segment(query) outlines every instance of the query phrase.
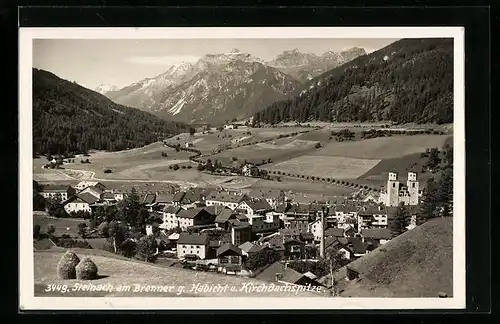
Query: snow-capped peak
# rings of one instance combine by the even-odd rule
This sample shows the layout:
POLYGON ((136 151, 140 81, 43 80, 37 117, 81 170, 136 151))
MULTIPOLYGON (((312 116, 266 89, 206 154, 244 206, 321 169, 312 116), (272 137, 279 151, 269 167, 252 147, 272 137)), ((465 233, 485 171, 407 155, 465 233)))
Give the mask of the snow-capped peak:
POLYGON ((118 87, 114 85, 104 84, 99 84, 95 89, 95 91, 99 93, 104 94, 111 91, 115 91, 118 90, 118 87))

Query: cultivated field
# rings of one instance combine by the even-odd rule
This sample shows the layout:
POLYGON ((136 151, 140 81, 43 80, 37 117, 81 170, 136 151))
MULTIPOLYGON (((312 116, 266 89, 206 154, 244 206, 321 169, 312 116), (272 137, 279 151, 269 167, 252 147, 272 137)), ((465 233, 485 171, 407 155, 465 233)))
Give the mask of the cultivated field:
POLYGON ((383 159, 399 157, 410 154, 425 152, 426 149, 436 147, 440 149, 451 135, 422 135, 408 136, 402 135, 400 136, 384 137, 355 141, 335 142, 331 142, 327 144, 322 148, 316 151, 314 155, 321 156, 338 156, 365 159, 383 159))
POLYGON ((248 293, 241 289, 246 284, 262 285, 263 281, 235 276, 230 276, 169 267, 167 268, 148 263, 122 258, 116 258, 113 254, 100 251, 77 249, 73 249, 81 259, 88 255, 96 264, 101 278, 93 281, 63 280, 58 279, 56 270, 57 264, 63 252, 45 251, 36 251, 34 257, 34 270, 35 296, 63 296, 61 292, 49 293, 44 291, 47 284, 67 284, 71 289, 76 283, 102 285, 109 284, 116 288, 120 285, 130 285, 133 289, 128 292, 99 292, 71 291, 64 293, 64 297, 182 297, 292 297, 323 297, 322 293, 301 292, 297 294, 288 292, 258 292, 248 293), (175 286, 176 292, 179 286, 185 286, 185 292, 181 294, 166 292, 133 292, 134 284, 156 286, 175 286), (211 292, 197 293, 191 290, 195 284, 226 285, 237 287, 236 291, 224 293, 211 292))
POLYGON ((244 144, 252 143, 269 139, 276 138, 280 135, 290 134, 296 132, 304 131, 310 129, 301 127, 267 128, 245 128, 229 129, 220 131, 213 129, 209 132, 199 132, 192 135, 185 133, 175 136, 166 140, 167 143, 174 145, 179 144, 183 147, 186 142, 192 143, 194 148, 201 151, 204 155, 212 153, 219 148, 229 146, 232 148, 236 148, 244 144))
POLYGON ((261 163, 270 159, 274 162, 286 160, 306 153, 314 149, 316 142, 310 141, 298 140, 291 138, 285 138, 270 142, 260 143, 253 145, 227 150, 215 155, 209 156, 212 161, 217 160, 223 163, 230 163, 234 156, 239 161, 245 161, 255 163, 261 163))
POLYGON ((278 163, 267 168, 270 170, 276 171, 278 170, 283 173, 295 175, 306 175, 324 178, 343 179, 350 179, 357 178, 371 169, 379 163, 380 159, 363 159, 334 156, 306 155, 288 160, 284 162, 278 163))

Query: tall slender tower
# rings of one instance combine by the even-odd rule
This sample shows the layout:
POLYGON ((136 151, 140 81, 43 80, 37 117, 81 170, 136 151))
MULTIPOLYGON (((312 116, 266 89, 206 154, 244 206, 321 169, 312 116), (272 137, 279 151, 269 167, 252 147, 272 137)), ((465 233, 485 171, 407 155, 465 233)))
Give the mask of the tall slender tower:
POLYGON ((325 239, 324 235, 325 229, 325 217, 324 215, 327 210, 323 205, 322 209, 320 221, 321 225, 320 227, 321 231, 320 242, 320 257, 323 258, 325 257, 325 239))
POLYGON ((389 172, 388 177, 388 179, 386 189, 386 203, 385 201, 386 206, 398 206, 399 204, 399 187, 398 174, 395 172, 389 172))
POLYGON ((408 172, 407 186, 409 194, 409 205, 418 205, 419 201, 419 195, 418 197, 419 191, 419 183, 417 179, 417 173, 415 172, 408 172))

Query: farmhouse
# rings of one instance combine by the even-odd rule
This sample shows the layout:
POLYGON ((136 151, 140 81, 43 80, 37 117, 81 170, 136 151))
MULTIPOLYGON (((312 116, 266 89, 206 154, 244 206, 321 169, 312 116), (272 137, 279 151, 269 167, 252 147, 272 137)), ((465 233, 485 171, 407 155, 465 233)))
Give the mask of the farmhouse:
POLYGON ((176 214, 179 224, 180 228, 185 230, 191 226, 196 226, 210 224, 214 223, 214 216, 208 212, 203 208, 193 208, 186 210, 182 209, 176 214))
POLYGON ((74 188, 80 191, 85 189, 88 187, 96 187, 103 191, 107 188, 101 183, 97 181, 80 181, 74 188))
POLYGON ((378 204, 369 203, 371 204, 365 204, 359 209, 358 214, 358 231, 368 228, 387 228, 388 224, 388 217, 385 206, 378 204))
POLYGON ((212 193, 207 197, 205 202, 207 206, 215 206, 213 205, 225 206, 233 210, 237 208, 238 204, 246 198, 246 195, 239 192, 232 192, 226 191, 228 192, 222 192, 212 193))
POLYGON ((218 261, 218 271, 224 273, 232 272, 236 273, 242 270, 243 258, 243 251, 238 247, 230 243, 225 243, 217 249, 216 253, 218 261))
MULTIPOLYGON (((219 208, 221 209, 214 208, 215 212, 214 214, 216 214, 215 223, 217 228, 222 228, 226 229, 228 228, 230 223, 229 220, 233 219, 237 219, 238 212, 229 208, 225 207, 219 208)), ((218 206, 213 206, 216 207, 218 206)))
POLYGON ((318 286, 320 285, 317 281, 313 279, 308 275, 302 274, 294 270, 288 266, 288 262, 284 264, 278 261, 265 268, 266 269, 256 276, 257 279, 262 280, 282 283, 295 285, 314 286, 318 286))
POLYGON ((374 228, 372 229, 362 229, 360 233, 364 241, 369 241, 377 243, 377 245, 381 245, 387 243, 391 238, 391 233, 389 229, 378 228, 374 228))
POLYGON ((348 245, 350 245, 347 239, 340 239, 333 237, 329 237, 325 239, 325 252, 327 253, 336 252, 342 254, 345 259, 349 260, 354 257, 354 253, 353 249, 348 245))
POLYGON ((68 214, 74 212, 82 211, 91 213, 92 211, 91 206, 100 200, 93 195, 87 192, 79 194, 74 195, 67 200, 64 204, 64 209, 68 214))
POLYGON ((236 210, 241 211, 243 211, 246 215, 250 217, 256 215, 263 215, 267 212, 272 211, 272 208, 273 209, 265 199, 255 199, 245 198, 236 208, 236 210))
POLYGON ((194 256, 200 259, 205 259, 208 253, 208 249, 209 237, 204 234, 195 234, 181 233, 177 242, 177 257, 182 260, 187 256, 190 257, 194 256))
POLYGON ((76 193, 76 190, 72 187, 68 185, 44 185, 41 192, 40 193, 43 197, 47 199, 50 198, 55 198, 60 200, 61 202, 67 200, 69 196, 70 197, 76 193))
POLYGON ((283 191, 282 190, 269 188, 270 189, 264 188, 259 188, 251 191, 249 194, 250 197, 260 199, 265 199, 272 208, 275 209, 279 203, 280 204, 281 204, 285 202, 285 195, 283 191))
POLYGON ((152 207, 155 210, 162 210, 166 207, 169 206, 173 206, 173 200, 174 194, 167 193, 167 194, 161 193, 163 194, 157 194, 156 197, 155 201, 152 207))
POLYGON ((158 226, 162 229, 168 230, 173 228, 177 228, 180 227, 179 220, 176 215, 182 210, 180 207, 170 206, 165 206, 163 209, 163 218, 162 216, 163 222, 158 226))
POLYGON ((98 186, 89 186, 79 192, 79 194, 87 193, 92 195, 98 199, 99 200, 101 200, 103 196, 104 192, 105 191, 98 186))
POLYGON ((320 241, 323 234, 323 229, 324 227, 322 221, 319 219, 316 220, 309 224, 309 229, 308 231, 313 234, 315 242, 316 241, 320 241))

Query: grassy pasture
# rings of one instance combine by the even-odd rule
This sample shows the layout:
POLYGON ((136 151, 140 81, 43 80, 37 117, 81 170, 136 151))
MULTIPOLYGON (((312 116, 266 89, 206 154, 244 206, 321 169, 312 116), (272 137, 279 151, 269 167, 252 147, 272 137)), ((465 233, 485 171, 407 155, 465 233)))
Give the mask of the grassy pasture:
POLYGON ((213 161, 218 160, 224 163, 230 163, 235 156, 240 161, 248 160, 248 162, 259 163, 270 158, 273 162, 286 160, 303 154, 315 149, 314 146, 317 142, 310 141, 298 140, 291 138, 285 138, 281 139, 274 141, 246 146, 224 151, 218 154, 207 157, 213 161))
POLYGON ((341 283, 346 285, 345 290, 341 293, 341 297, 422 297, 437 298, 440 292, 446 293, 449 297, 453 297, 453 218, 438 218, 433 219, 418 227, 401 235, 366 255, 352 262, 348 266, 360 274, 361 280, 357 280, 341 283))
POLYGON ((450 136, 448 135, 416 135, 414 136, 401 136, 383 137, 357 141, 333 142, 328 143, 322 148, 316 151, 314 155, 323 156, 338 156, 365 159, 382 159, 395 158, 410 154, 425 152, 426 149, 436 147, 441 149, 450 136))
POLYGON ((34 254, 34 270, 35 296, 55 296, 76 297, 147 297, 193 297, 197 296, 204 297, 298 297, 321 297, 321 293, 303 292, 296 293, 284 292, 255 292, 251 293, 241 290, 244 284, 250 283, 258 285, 266 282, 263 281, 235 276, 222 275, 214 273, 199 272, 171 267, 166 268, 161 266, 129 259, 117 258, 104 251, 74 249, 80 259, 89 256, 96 264, 101 278, 91 281, 65 280, 58 279, 56 270, 57 264, 63 252, 41 251, 34 254), (116 288, 120 285, 131 285, 131 290, 127 292, 98 292, 70 291, 76 283, 102 285, 109 284, 116 288), (143 285, 160 286, 174 286, 176 290, 180 285, 185 287, 184 293, 177 295, 171 292, 133 292, 134 284, 143 285), (227 285, 236 287, 238 291, 222 293, 213 292, 197 293, 191 290, 195 284, 227 285), (51 293, 45 292, 44 289, 47 284, 66 284, 70 288, 69 292, 64 294, 59 292, 51 293))
POLYGON ((67 234, 73 237, 78 236, 78 225, 81 223, 86 223, 86 220, 81 219, 65 218, 55 218, 49 217, 42 215, 33 215, 33 225, 40 225, 41 230, 39 231, 42 233, 46 233, 48 225, 51 224, 55 226, 55 231, 54 235, 59 236, 63 234, 67 234))
POLYGON ((344 179, 349 179, 356 178, 365 173, 371 169, 381 161, 377 159, 362 159, 333 156, 304 155, 274 165, 267 168, 270 170, 279 171, 296 175, 296 174, 314 176, 323 178, 344 179))

